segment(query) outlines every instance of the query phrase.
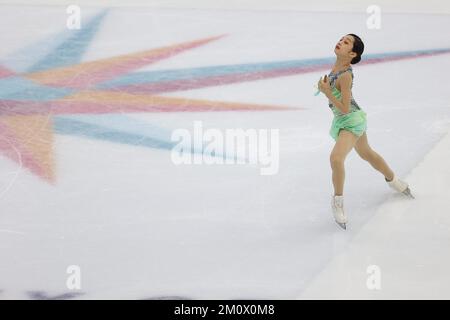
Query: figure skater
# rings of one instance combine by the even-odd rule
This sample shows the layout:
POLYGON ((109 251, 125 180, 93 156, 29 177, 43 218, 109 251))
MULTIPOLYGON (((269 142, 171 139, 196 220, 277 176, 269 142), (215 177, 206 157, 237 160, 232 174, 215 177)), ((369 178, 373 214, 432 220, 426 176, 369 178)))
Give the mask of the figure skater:
POLYGON ((345 175, 344 162, 347 155, 354 148, 360 157, 369 162, 371 166, 384 175, 385 180, 391 188, 412 197, 408 184, 397 177, 383 158, 369 146, 366 131, 367 126, 366 113, 361 109, 352 96, 353 72, 351 65, 359 62, 364 49, 364 44, 358 35, 352 34, 347 34, 340 39, 335 48, 336 60, 330 73, 318 81, 318 88, 329 100, 329 105, 334 115, 332 125, 329 133, 336 142, 330 156, 330 162, 332 170, 332 180, 334 188, 334 194, 331 201, 333 214, 336 222, 345 230, 347 221, 343 205, 343 192, 345 175))

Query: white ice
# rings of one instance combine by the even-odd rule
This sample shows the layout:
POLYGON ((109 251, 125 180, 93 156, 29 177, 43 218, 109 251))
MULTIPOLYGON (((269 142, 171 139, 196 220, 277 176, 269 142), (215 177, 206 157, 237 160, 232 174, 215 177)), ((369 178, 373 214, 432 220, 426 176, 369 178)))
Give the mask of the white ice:
MULTIPOLYGON (((409 181, 416 201, 393 194, 381 175, 352 151, 346 162, 345 204, 350 226, 344 233, 333 221, 330 206, 332 190, 329 155, 334 143, 327 133, 333 117, 323 96, 315 97, 313 87, 324 71, 164 94, 168 96, 235 102, 273 104, 301 108, 305 110, 275 112, 199 112, 126 114, 132 118, 171 130, 178 128, 191 129, 195 120, 201 120, 209 128, 271 128, 280 130, 280 171, 274 176, 261 176, 257 167, 249 165, 221 166, 175 166, 170 160, 170 151, 131 146, 65 135, 55 135, 54 149, 56 162, 57 182, 51 185, 4 157, 0 157, 0 299, 33 298, 32 292, 42 292, 46 298, 76 292, 81 299, 112 298, 139 299, 173 297, 196 299, 407 298, 450 298, 450 277, 446 272, 450 266, 449 171, 450 87, 448 79, 450 54, 353 67, 356 76, 352 94, 368 115, 368 136, 371 146, 381 154, 398 175, 409 181), (81 266, 81 290, 71 291, 66 286, 69 265, 81 266), (366 285, 370 265, 378 265, 381 272, 381 290, 369 290, 366 285)), ((366 54, 450 47, 450 40, 445 32, 450 29, 450 16, 445 14, 383 13, 381 30, 369 30, 366 26, 367 14, 364 10, 357 12, 284 11, 129 8, 112 8, 82 60, 89 61, 227 33, 225 38, 156 63, 141 70, 158 70, 330 57, 338 37, 350 32, 361 35, 366 43, 366 54)), ((0 7, 2 19, 1 61, 11 61, 11 54, 64 28, 66 15, 56 7, 41 7, 4 5, 0 7)), ((85 14, 94 15, 99 9, 89 6, 85 14)))

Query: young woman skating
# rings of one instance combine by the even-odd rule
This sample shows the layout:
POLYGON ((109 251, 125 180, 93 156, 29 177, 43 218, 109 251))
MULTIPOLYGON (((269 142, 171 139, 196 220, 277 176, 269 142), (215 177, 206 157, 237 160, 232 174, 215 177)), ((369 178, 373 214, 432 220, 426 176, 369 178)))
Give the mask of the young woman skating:
POLYGON ((394 173, 383 158, 369 146, 366 131, 367 126, 366 113, 361 109, 352 96, 353 72, 351 65, 359 62, 365 46, 359 36, 352 34, 347 34, 340 39, 335 48, 336 60, 331 72, 318 82, 318 88, 329 100, 329 106, 333 112, 334 116, 330 131, 330 135, 336 142, 330 156, 330 162, 332 170, 332 180, 334 188, 334 194, 332 198, 332 209, 335 220, 345 230, 347 221, 343 205, 343 194, 345 174, 344 161, 349 152, 354 148, 360 157, 369 162, 371 166, 384 175, 385 180, 391 188, 412 197, 407 183, 399 179, 394 173))

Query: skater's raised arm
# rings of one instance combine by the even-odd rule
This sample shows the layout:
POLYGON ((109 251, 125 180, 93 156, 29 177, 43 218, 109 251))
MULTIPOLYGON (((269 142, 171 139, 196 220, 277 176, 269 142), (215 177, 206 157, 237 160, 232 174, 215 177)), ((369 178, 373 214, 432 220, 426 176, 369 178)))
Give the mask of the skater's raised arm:
MULTIPOLYGON (((324 91, 324 93, 334 106, 339 109, 342 113, 346 114, 350 111, 351 97, 351 91, 352 77, 349 72, 345 72, 339 77, 338 81, 340 85, 341 91, 340 89, 341 99, 336 98, 336 97, 331 90, 331 87, 327 90, 324 91)), ((329 88, 329 83, 328 86, 329 88)))

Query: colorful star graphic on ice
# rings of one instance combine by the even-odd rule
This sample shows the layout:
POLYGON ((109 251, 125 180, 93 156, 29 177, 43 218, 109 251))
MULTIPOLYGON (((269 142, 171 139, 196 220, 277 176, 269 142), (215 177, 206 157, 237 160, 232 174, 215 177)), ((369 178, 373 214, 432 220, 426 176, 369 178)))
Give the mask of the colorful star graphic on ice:
MULTIPOLYGON (((302 108, 257 104, 235 103, 164 96, 165 93, 272 78, 329 69, 335 58, 282 61, 237 65, 213 66, 199 68, 140 72, 135 70, 221 39, 226 35, 219 35, 158 48, 94 61, 82 62, 83 56, 106 15, 107 10, 92 18, 80 31, 66 31, 61 35, 27 48, 21 53, 17 53, 5 63, 0 64, 0 154, 16 161, 36 175, 51 183, 55 182, 53 147, 53 133, 82 136, 88 138, 169 150, 173 147, 169 131, 145 122, 124 115, 132 113, 173 112, 250 111, 298 110, 302 108), (37 59, 29 59, 31 55, 37 59)), ((418 51, 367 55, 360 64, 375 63, 450 52, 450 48, 418 51)))

